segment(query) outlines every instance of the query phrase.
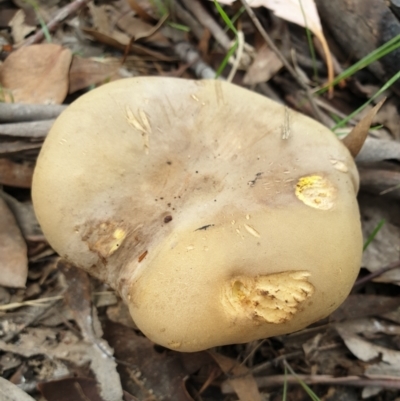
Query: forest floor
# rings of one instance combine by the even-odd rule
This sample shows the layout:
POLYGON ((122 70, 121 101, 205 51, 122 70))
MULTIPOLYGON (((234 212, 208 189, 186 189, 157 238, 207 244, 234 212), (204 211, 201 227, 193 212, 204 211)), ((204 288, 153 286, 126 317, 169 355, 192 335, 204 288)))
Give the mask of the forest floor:
POLYGON ((258 0, 258 8, 247 9, 242 1, 225 1, 219 7, 209 0, 118 0, 112 1, 0 0, 0 86, 0 376, 0 399, 14 401, 129 401, 202 401, 355 400, 400 401, 400 85, 397 80, 400 53, 398 49, 400 30, 396 6, 377 0, 317 0, 319 19, 312 1, 278 1, 258 0), (295 333, 193 353, 179 353, 154 344, 139 331, 130 317, 128 309, 111 287, 64 263, 47 242, 35 217, 30 192, 35 163, 43 142, 55 119, 72 102, 87 92, 108 82, 137 76, 155 76, 197 79, 223 79, 258 93, 317 120, 342 138, 367 115, 380 100, 387 98, 374 118, 367 140, 356 161, 360 176, 359 203, 365 247, 360 273, 349 296, 342 306, 327 318, 295 333), (367 62, 339 81, 328 91, 324 85, 387 42, 392 46, 387 56, 371 64, 367 62), (361 112, 352 113, 367 103, 361 112), (304 28, 305 19, 311 33, 304 28))

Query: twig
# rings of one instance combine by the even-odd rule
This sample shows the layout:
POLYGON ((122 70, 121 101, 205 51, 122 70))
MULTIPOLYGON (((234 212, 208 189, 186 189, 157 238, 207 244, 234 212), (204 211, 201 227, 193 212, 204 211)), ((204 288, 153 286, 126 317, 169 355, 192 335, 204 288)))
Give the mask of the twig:
MULTIPOLYGON (((36 300, 37 303, 41 299, 45 299, 48 301, 43 304, 31 306, 27 306, 23 314, 20 315, 20 317, 13 321, 12 330, 6 333, 2 340, 2 341, 7 342, 11 341, 14 337, 27 327, 39 319, 51 308, 59 301, 61 296, 62 298, 63 290, 55 289, 43 294, 43 297, 36 300)), ((3 316, 3 320, 8 318, 3 316)))
POLYGON ((244 49, 245 40, 244 35, 242 31, 238 31, 237 37, 238 43, 237 53, 230 72, 227 78, 227 81, 230 82, 232 81, 238 69, 243 55, 244 49))
POLYGON ((9 142, 1 141, 0 144, 0 157, 9 157, 21 154, 32 150, 36 151, 41 148, 42 144, 42 142, 38 142, 34 143, 23 141, 19 141, 9 142))
POLYGON ((180 5, 178 1, 173 2, 173 11, 177 18, 181 21, 191 29, 191 31, 198 41, 200 41, 203 37, 204 33, 204 29, 198 21, 185 9, 180 5))
POLYGON ((45 297, 33 300, 31 300, 0 305, 0 311, 4 311, 18 308, 27 306, 46 307, 47 309, 48 305, 47 304, 51 301, 56 301, 64 298, 62 297, 64 296, 54 296, 50 297, 45 297))
MULTIPOLYGON (((304 356, 304 351, 296 351, 289 353, 281 355, 271 360, 262 363, 253 367, 254 368, 249 368, 249 372, 253 374, 262 372, 268 369, 277 365, 281 362, 286 360, 304 356)), ((328 351, 344 346, 340 343, 334 343, 336 344, 331 344, 324 346, 318 348, 318 351, 322 352, 324 351, 328 351)))
POLYGON ((198 20, 201 24, 209 30, 217 42, 221 45, 224 50, 228 51, 231 46, 231 40, 224 30, 220 26, 209 14, 198 0, 182 0, 185 6, 198 20))
POLYGON ((245 357, 241 363, 241 365, 245 365, 248 360, 253 357, 253 356, 256 352, 267 340, 268 339, 264 339, 260 341, 251 349, 251 350, 247 356, 245 357))
POLYGON ((392 263, 387 266, 380 269, 367 275, 367 276, 363 277, 355 282, 353 289, 363 285, 377 277, 378 277, 387 272, 393 270, 397 268, 400 268, 400 260, 397 261, 392 263))
MULTIPOLYGON (((254 377, 259 388, 281 386, 286 382, 289 384, 299 384, 300 386, 299 380, 309 385, 323 384, 324 385, 337 385, 359 387, 366 387, 366 386, 387 388, 396 389, 400 389, 400 381, 398 378, 384 379, 380 376, 376 377, 372 376, 367 377, 359 376, 336 377, 329 375, 304 375, 300 374, 295 376, 291 375, 276 375, 261 377, 254 377)), ((223 394, 232 394, 235 392, 228 381, 227 381, 222 383, 221 388, 223 394)))
POLYGON ((41 120, 43 121, 24 122, 20 123, 0 124, 0 135, 15 137, 38 138, 42 138, 47 135, 55 120, 41 120))
POLYGON ((41 105, 37 104, 7 103, 0 103, 0 122, 6 123, 17 122, 35 121, 42 120, 47 120, 56 118, 67 106, 63 105, 41 105))
POLYGON ((275 45, 270 37, 263 27, 255 14, 246 0, 241 0, 242 5, 245 7, 246 11, 250 17, 258 31, 266 42, 270 49, 274 51, 285 67, 302 89, 304 89, 313 111, 314 117, 322 123, 324 123, 324 117, 316 104, 314 100, 310 89, 296 72, 284 56, 275 45))
POLYGON ((207 79, 215 79, 216 75, 216 71, 213 69, 202 60, 199 54, 189 43, 185 42, 179 42, 174 45, 174 50, 176 55, 182 60, 189 64, 191 69, 195 74, 198 78, 207 79))
POLYGON ((378 195, 393 198, 400 199, 400 171, 382 169, 380 168, 375 169, 373 168, 365 168, 360 165, 358 169, 360 177, 361 189, 366 192, 372 193, 378 195))
MULTIPOLYGON (((67 5, 60 9, 54 17, 50 20, 46 26, 47 30, 51 32, 55 30, 61 22, 62 22, 67 18, 79 11, 82 8, 88 4, 92 0, 76 0, 71 3, 67 5)), ((45 36, 44 31, 45 30, 41 29, 33 35, 28 38, 21 46, 28 46, 37 43, 41 42, 45 36)))

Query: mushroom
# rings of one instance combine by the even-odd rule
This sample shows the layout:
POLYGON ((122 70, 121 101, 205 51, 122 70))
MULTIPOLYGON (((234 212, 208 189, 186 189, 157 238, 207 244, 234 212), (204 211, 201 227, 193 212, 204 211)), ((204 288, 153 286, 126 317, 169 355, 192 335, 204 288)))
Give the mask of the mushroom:
POLYGON ((44 233, 52 247, 64 258, 109 284, 120 293, 139 329, 153 341, 171 349, 191 352, 225 344, 240 343, 296 331, 327 316, 345 300, 357 275, 361 261, 362 241, 359 212, 356 197, 359 181, 355 163, 347 148, 328 129, 311 119, 257 94, 229 83, 213 80, 198 81, 155 77, 139 77, 120 80, 104 85, 80 97, 59 116, 46 139, 37 162, 32 188, 35 211, 44 233))

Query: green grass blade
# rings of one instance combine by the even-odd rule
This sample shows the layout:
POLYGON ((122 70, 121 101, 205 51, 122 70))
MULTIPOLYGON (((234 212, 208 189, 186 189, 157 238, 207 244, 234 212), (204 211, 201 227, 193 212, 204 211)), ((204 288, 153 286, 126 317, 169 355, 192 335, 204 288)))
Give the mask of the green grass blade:
POLYGON ((232 24, 234 24, 245 11, 245 7, 243 6, 242 6, 231 19, 232 24))
POLYGON ((226 24, 232 31, 236 36, 238 33, 235 27, 230 19, 221 6, 217 1, 218 0, 214 0, 214 4, 217 9, 217 10, 226 24))
POLYGON ((321 401, 319 398, 304 381, 300 379, 285 359, 284 364, 286 368, 287 366, 287 368, 291 374, 295 377, 298 382, 313 401, 321 401))
POLYGON ((377 225, 365 242, 363 247, 363 251, 365 251, 367 248, 369 246, 386 222, 385 218, 384 220, 383 218, 377 225))
POLYGON ((369 130, 371 131, 375 131, 380 129, 384 127, 385 126, 381 124, 376 126, 371 126, 369 130))
POLYGON ((215 79, 216 79, 221 76, 222 73, 228 62, 230 57, 234 54, 238 47, 238 40, 236 40, 236 41, 229 51, 227 53, 217 70, 216 73, 215 79))
POLYGON ((314 73, 314 78, 318 80, 318 73, 316 63, 316 58, 314 46, 312 40, 311 32, 309 28, 308 29, 307 18, 303 7, 302 0, 299 0, 299 2, 303 18, 305 23, 305 27, 307 38, 309 48, 312 60, 313 69, 314 73))
POLYGON ((309 386, 300 379, 297 379, 298 381, 305 391, 313 401, 321 401, 317 395, 313 392, 309 386))
MULTIPOLYGON (((398 35, 393 38, 375 50, 370 53, 337 76, 332 83, 332 87, 336 85, 341 81, 351 76, 358 71, 366 67, 375 61, 379 60, 379 59, 400 47, 400 35, 398 35)), ((316 94, 321 94, 326 92, 329 88, 328 84, 316 92, 316 94)))
POLYGON ((166 5, 165 6, 164 1, 160 0, 150 0, 150 2, 151 6, 157 10, 158 14, 162 17, 168 13, 169 6, 168 4, 166 5))
POLYGON ((189 27, 185 25, 173 22, 168 22, 168 25, 173 28, 184 32, 190 32, 190 27, 189 27))
POLYGON ((38 4, 33 0, 24 0, 24 2, 32 7, 35 13, 36 17, 37 17, 45 38, 48 43, 52 43, 52 39, 46 23, 42 17, 40 13, 40 9, 38 4))
POLYGON ((343 119, 332 128, 332 132, 333 131, 346 125, 352 118, 358 114, 368 105, 376 98, 382 94, 385 91, 394 83, 400 78, 400 71, 399 71, 376 92, 371 98, 360 107, 353 112, 345 118, 343 119))

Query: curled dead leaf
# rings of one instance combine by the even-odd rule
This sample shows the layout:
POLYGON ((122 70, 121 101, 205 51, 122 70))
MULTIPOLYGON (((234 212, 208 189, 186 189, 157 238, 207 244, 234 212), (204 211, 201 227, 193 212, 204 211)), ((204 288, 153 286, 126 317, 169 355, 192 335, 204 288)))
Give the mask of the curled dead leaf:
POLYGON ((68 92, 68 75, 72 57, 71 51, 59 45, 53 44, 40 44, 21 48, 10 54, 1 67, 0 72, 0 83, 6 89, 4 101, 9 102, 33 103, 46 104, 61 104, 65 98, 68 92))

